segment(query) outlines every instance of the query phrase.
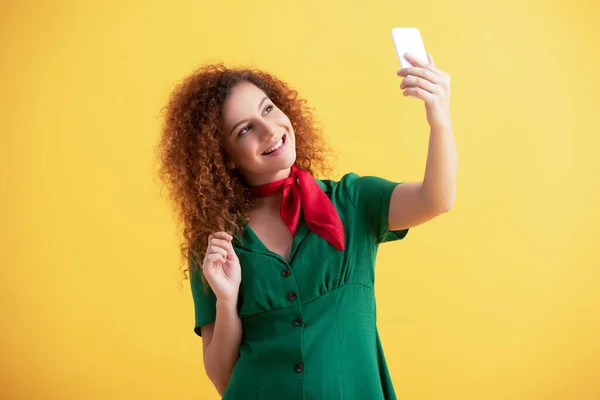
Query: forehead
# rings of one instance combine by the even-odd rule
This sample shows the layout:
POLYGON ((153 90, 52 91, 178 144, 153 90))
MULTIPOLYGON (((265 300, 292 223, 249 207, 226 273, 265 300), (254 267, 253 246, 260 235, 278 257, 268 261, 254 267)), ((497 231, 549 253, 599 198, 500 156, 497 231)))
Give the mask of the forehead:
POLYGON ((225 121, 227 121, 231 118, 244 118, 254 112, 263 98, 266 96, 264 92, 252 83, 247 82, 243 82, 233 87, 223 106, 223 116, 225 121))

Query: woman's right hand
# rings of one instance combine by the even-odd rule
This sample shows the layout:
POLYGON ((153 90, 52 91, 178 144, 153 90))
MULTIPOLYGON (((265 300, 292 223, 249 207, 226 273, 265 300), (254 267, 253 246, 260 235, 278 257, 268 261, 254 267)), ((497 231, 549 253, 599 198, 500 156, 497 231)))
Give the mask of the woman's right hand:
POLYGON ((220 302, 233 302, 237 303, 237 299, 241 280, 241 269, 239 260, 234 250, 231 242, 233 237, 225 232, 216 232, 209 235, 207 249, 202 268, 204 274, 209 284, 220 302))

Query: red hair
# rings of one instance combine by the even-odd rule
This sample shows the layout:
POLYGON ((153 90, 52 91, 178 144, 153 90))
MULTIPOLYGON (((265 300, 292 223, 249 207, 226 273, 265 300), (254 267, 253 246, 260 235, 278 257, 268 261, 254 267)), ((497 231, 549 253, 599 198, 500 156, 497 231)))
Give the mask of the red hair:
POLYGON ((312 111, 298 94, 285 83, 268 73, 254 69, 230 69, 221 64, 201 66, 174 88, 164 112, 164 123, 157 151, 160 164, 159 177, 166 187, 179 224, 183 226, 183 237, 180 247, 182 259, 188 267, 183 270, 184 279, 188 277, 191 265, 201 266, 209 234, 218 231, 225 231, 235 236, 243 232, 242 221, 247 220, 251 206, 248 188, 227 157, 222 144, 222 108, 232 89, 241 82, 249 82, 260 88, 289 119, 295 132, 296 144, 296 165, 316 176, 330 173, 331 169, 326 159, 329 149, 313 119, 312 111), (190 254, 196 263, 187 263, 190 254))

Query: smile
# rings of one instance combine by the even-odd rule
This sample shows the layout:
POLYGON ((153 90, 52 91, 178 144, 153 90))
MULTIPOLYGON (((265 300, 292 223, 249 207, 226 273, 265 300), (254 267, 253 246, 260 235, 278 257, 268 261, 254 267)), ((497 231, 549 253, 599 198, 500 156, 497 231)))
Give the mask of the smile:
POLYGON ((265 156, 275 155, 281 153, 285 147, 287 136, 287 134, 284 134, 280 140, 274 145, 261 154, 265 156))

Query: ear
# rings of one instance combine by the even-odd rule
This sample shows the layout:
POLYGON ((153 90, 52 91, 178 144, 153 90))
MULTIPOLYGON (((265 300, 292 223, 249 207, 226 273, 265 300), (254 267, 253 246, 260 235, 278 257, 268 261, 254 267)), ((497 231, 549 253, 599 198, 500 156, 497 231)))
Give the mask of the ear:
POLYGON ((234 163, 230 160, 227 160, 225 163, 227 170, 233 171, 236 168, 234 163))

